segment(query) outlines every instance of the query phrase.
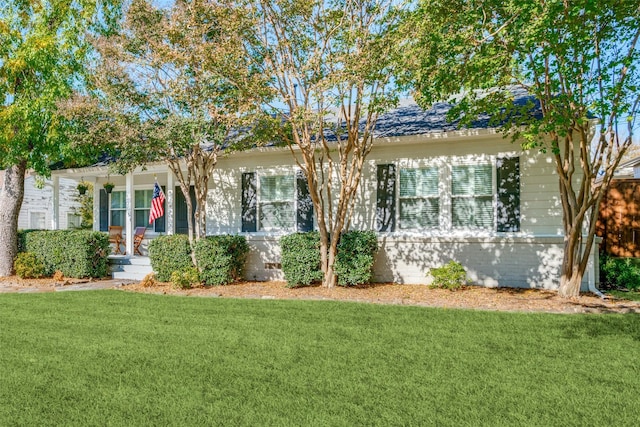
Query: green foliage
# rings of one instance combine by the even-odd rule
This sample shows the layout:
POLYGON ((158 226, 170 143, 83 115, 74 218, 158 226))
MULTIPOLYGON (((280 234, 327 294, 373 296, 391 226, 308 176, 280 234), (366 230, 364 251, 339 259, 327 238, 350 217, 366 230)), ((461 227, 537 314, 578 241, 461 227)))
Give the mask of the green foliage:
POLYGON ((249 247, 244 236, 232 235, 221 235, 202 238, 195 242, 194 249, 197 264, 200 270, 200 277, 205 285, 225 285, 242 278, 246 258, 249 251, 249 247))
POLYGON ((350 286, 369 283, 373 275, 373 267, 375 255, 378 249, 377 238, 377 234, 372 231, 350 231, 342 235, 338 244, 337 253, 337 257, 334 267, 335 271, 338 276, 338 284, 342 286, 350 286))
POLYGON ((460 288, 468 284, 466 272, 463 266, 458 262, 451 260, 446 264, 437 268, 431 268, 429 272, 433 279, 432 286, 434 287, 455 290, 460 288))
POLYGON ((57 270, 61 271, 65 277, 81 278, 88 277, 103 277, 107 275, 108 267, 107 256, 110 250, 107 233, 79 230, 28 230, 19 232, 18 239, 19 250, 33 253, 45 268, 45 275, 50 276, 57 270))
POLYGON ((320 237, 318 232, 314 232, 299 233, 283 236, 280 240, 282 270, 286 279, 288 287, 307 286, 318 281, 322 280, 323 276, 320 266, 320 237))
POLYGON ((631 290, 640 290, 640 265, 637 259, 629 258, 619 258, 608 256, 602 256, 600 260, 600 279, 601 283, 610 288, 625 288, 631 290))
POLYGON ((152 240, 149 244, 149 256, 151 263, 153 269, 156 273, 157 280, 164 282, 170 281, 171 275, 174 271, 181 271, 193 266, 191 255, 191 248, 189 242, 188 237, 184 235, 169 235, 161 236, 152 240))
POLYGON ((67 164, 85 159, 85 154, 99 152, 91 143, 80 147, 69 143, 66 134, 67 121, 61 117, 62 102, 72 97, 73 91, 84 87, 86 64, 92 58, 93 50, 87 35, 109 32, 113 27, 120 12, 121 0, 78 0, 39 2, 17 1, 4 2, 0 16, 0 98, 2 107, 0 117, 0 169, 26 161, 27 167, 43 175, 48 175, 51 164, 59 160, 67 164))
POLYGON ((76 195, 75 198, 76 202, 78 202, 79 206, 73 208, 72 212, 76 215, 80 216, 81 220, 79 229, 88 230, 92 229, 93 225, 93 184, 86 182, 82 184, 84 184, 87 190, 85 194, 81 195, 81 194, 76 195))
POLYGON ((45 276, 45 265, 38 259, 34 253, 30 252, 20 252, 17 256, 14 262, 14 267, 16 275, 23 279, 32 278, 39 278, 45 276))
POLYGON ((189 289, 196 286, 200 284, 201 280, 199 276, 198 270, 194 267, 188 267, 181 270, 175 271, 171 273, 170 280, 174 287, 180 289, 189 289))

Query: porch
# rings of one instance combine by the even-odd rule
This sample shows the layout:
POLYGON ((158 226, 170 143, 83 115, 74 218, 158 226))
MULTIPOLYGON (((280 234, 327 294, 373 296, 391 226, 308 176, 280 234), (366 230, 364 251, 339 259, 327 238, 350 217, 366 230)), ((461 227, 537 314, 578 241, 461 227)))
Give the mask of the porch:
MULTIPOLYGON (((111 226, 122 227, 122 238, 123 242, 118 251, 112 243, 112 253, 116 256, 120 254, 134 254, 134 233, 137 227, 145 227, 144 237, 139 249, 143 256, 148 255, 148 246, 151 240, 161 235, 188 234, 187 207, 185 198, 172 172, 163 164, 150 165, 144 170, 139 169, 124 175, 115 175, 111 174, 106 163, 94 167, 75 169, 57 170, 52 173, 53 199, 53 229, 60 229, 60 178, 74 179, 77 183, 86 182, 93 184, 93 231, 108 232, 111 226), (149 218, 154 186, 156 181, 166 195, 163 207, 164 215, 149 224, 149 218)), ((192 187, 191 199, 195 208, 195 193, 192 187)))

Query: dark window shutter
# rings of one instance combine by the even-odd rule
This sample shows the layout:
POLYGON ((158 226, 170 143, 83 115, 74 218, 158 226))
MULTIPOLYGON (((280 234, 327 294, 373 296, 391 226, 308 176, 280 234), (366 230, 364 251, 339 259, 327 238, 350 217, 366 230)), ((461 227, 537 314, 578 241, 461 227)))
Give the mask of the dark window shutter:
POLYGON ((242 222, 242 232, 257 232, 257 184, 256 173, 252 172, 251 173, 242 173, 242 216, 241 214, 242 222))
POLYGON ((165 214, 161 217, 155 220, 154 225, 154 231, 157 232, 165 232, 166 230, 166 215, 167 211, 166 206, 166 188, 165 186, 161 186, 162 190, 165 194, 165 200, 163 203, 163 211, 165 214))
POLYGON ((511 158, 497 158, 497 189, 498 193, 497 210, 497 231, 501 232, 520 231, 520 164, 518 156, 511 158))
POLYGON ((309 190, 308 182, 304 173, 299 170, 296 174, 297 208, 297 231, 302 232, 312 231, 314 226, 313 217, 314 210, 312 201, 309 190))
POLYGON ((109 199, 108 195, 104 189, 99 189, 99 231, 108 231, 109 223, 109 199))
POLYGON ((377 230, 382 232, 389 231, 395 231, 396 203, 396 166, 393 164, 377 165, 377 195, 376 218, 376 226, 377 230))
MULTIPOLYGON (((180 186, 175 186, 175 194, 175 234, 188 234, 188 215, 187 213, 188 209, 184 195, 180 186)), ((195 190, 192 185, 190 188, 190 196, 192 203, 193 210, 192 213, 192 222, 195 227, 195 221, 194 216, 196 207, 195 190)))

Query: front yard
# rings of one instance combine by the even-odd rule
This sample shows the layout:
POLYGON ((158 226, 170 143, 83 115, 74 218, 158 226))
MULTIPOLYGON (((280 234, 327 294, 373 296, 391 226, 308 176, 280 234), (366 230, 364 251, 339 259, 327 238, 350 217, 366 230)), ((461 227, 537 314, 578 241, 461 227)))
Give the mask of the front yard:
POLYGON ((107 291, 0 295, 0 425, 434 425, 635 425, 640 403, 640 374, 636 358, 640 350, 640 317, 634 314, 576 315, 489 312, 320 301, 287 301, 181 297, 107 291))

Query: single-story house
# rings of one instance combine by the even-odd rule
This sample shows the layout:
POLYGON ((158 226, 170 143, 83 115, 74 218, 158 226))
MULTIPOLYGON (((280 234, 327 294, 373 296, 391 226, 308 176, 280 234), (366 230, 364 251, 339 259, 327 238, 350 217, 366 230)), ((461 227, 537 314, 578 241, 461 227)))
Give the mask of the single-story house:
MULTIPOLYGON (((378 230, 380 248, 374 266, 374 281, 413 284, 429 284, 428 270, 452 259, 462 263, 472 280, 479 285, 556 289, 559 283, 563 249, 562 212, 553 157, 536 151, 524 151, 490 126, 486 118, 479 120, 472 129, 460 129, 445 119, 449 104, 436 104, 426 112, 411 101, 405 101, 397 108, 381 116, 376 128, 375 145, 366 162, 351 224, 351 229, 378 230)), ((315 224, 306 214, 305 181, 300 179, 296 164, 288 148, 260 147, 248 151, 232 153, 220 159, 210 182, 206 208, 207 234, 240 234, 246 236, 251 248, 245 275, 248 280, 281 280, 279 238, 289 233, 313 228, 315 224)), ((101 189, 108 176, 107 165, 100 163, 91 167, 56 171, 53 176, 94 181, 94 229, 106 231, 109 225, 121 225, 126 229, 127 255, 132 253, 132 234, 135 227, 146 226, 155 179, 166 189, 165 215, 146 230, 147 240, 163 234, 185 233, 187 216, 184 198, 173 175, 164 164, 152 164, 123 176, 109 176, 115 187, 110 196, 101 189)), ((598 254, 594 250, 582 289, 594 288, 597 281, 598 254)))
POLYGON ((640 157, 635 157, 619 165, 615 173, 610 185, 600 203, 599 215, 596 234, 603 239, 599 250, 609 255, 620 257, 640 257, 640 157))
MULTIPOLYGON (((76 211, 80 205, 77 199, 78 192, 76 188, 78 183, 75 179, 56 176, 44 181, 44 185, 38 185, 36 177, 27 172, 24 188, 24 197, 18 220, 18 229, 41 229, 45 230, 75 228, 80 226, 81 218, 76 211)), ((0 171, 0 194, 3 190, 4 171, 0 171)))

